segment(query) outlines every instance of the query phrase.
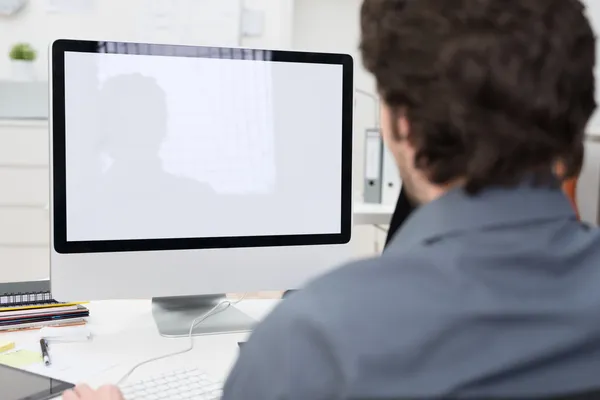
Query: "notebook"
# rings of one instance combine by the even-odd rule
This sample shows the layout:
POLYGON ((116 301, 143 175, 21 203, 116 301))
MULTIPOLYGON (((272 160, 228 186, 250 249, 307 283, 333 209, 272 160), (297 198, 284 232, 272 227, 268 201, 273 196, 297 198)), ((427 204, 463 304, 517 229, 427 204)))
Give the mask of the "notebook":
POLYGON ((6 283, 0 284, 0 332, 28 329, 38 329, 49 326, 71 326, 84 324, 89 314, 89 310, 78 302, 65 303, 54 300, 51 295, 49 281, 36 281, 32 282, 6 283))

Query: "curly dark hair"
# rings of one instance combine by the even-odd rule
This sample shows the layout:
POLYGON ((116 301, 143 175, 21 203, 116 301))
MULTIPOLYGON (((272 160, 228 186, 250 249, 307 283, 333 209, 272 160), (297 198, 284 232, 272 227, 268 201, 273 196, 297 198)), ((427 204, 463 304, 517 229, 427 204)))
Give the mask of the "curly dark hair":
POLYGON ((580 0, 364 0, 361 12, 362 37, 360 46, 365 67, 374 74, 382 98, 395 113, 405 112, 412 128, 408 139, 416 150, 415 166, 424 172, 431 182, 441 185, 463 177, 466 191, 472 194, 492 185, 514 185, 529 174, 540 177, 547 176, 557 162, 563 162, 566 178, 575 174, 581 167, 585 127, 596 106, 594 94, 595 37, 580 0))

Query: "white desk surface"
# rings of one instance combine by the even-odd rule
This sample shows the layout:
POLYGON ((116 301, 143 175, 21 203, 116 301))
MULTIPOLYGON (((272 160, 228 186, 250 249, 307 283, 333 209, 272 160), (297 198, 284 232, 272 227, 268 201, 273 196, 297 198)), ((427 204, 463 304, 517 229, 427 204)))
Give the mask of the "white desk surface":
POLYGON ((391 205, 360 203, 355 203, 353 211, 354 219, 354 225, 389 225, 393 214, 395 210, 395 206, 391 205))
MULTIPOLYGON (((53 362, 58 362, 62 356, 76 357, 89 365, 96 357, 105 357, 115 361, 115 365, 107 370, 92 376, 86 377, 85 381, 92 386, 98 386, 109 383, 117 383, 135 364, 151 358, 185 349, 189 343, 188 338, 176 339, 164 338, 159 335, 153 320, 150 300, 129 300, 125 301, 115 301, 93 302, 89 304, 90 314, 88 326, 94 336, 91 341, 83 343, 51 343, 50 354, 53 362)), ((186 354, 170 357, 141 367, 130 376, 128 381, 134 381, 175 369, 190 367, 197 367, 217 379, 225 379, 238 354, 238 342, 246 340, 249 333, 236 334, 196 336, 194 349, 186 354)), ((278 300, 245 300, 235 306, 248 315, 258 320, 262 319, 277 304, 278 300)), ((39 345, 39 331, 0 334, 0 339, 14 341, 18 347, 39 345)))

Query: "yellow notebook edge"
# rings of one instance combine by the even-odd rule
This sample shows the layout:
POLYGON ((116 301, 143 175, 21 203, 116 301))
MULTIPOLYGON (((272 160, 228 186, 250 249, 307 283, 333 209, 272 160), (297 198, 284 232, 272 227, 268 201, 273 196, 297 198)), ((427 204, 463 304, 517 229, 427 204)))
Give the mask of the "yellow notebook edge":
POLYGON ((48 308, 65 307, 78 305, 89 304, 88 300, 83 302, 79 302, 57 303, 48 304, 40 305, 42 304, 28 306, 0 307, 0 313, 7 311, 15 311, 33 309, 43 309, 48 308))

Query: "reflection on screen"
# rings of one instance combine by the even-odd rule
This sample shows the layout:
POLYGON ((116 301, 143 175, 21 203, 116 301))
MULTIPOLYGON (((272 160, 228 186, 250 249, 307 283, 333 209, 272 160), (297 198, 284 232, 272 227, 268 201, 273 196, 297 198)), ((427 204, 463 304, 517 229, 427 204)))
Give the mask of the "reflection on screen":
MULTIPOLYGON (((109 92, 104 98, 111 115, 124 108, 129 115, 121 115, 116 120, 111 132, 118 132, 129 120, 137 124, 150 117, 149 125, 157 130, 155 135, 161 139, 158 150, 153 147, 147 148, 159 157, 165 172, 207 183, 219 193, 248 194, 253 192, 266 193, 272 191, 275 179, 275 171, 272 104, 270 63, 244 63, 221 60, 214 62, 207 60, 199 66, 197 60, 142 56, 147 62, 140 62, 138 57, 109 56, 100 58, 99 80, 100 93, 109 92), (168 72, 173 60, 182 61, 177 75, 168 72), (143 96, 144 90, 148 93, 142 106, 136 105, 135 100, 143 96), (128 100, 126 93, 130 94, 133 105, 126 106, 128 100), (182 75, 194 79, 181 79, 182 75), (110 91, 111 83, 115 90, 110 91)), ((105 164, 110 163, 110 159, 105 159, 105 164)))
POLYGON ((66 53, 65 60, 67 194, 67 237, 69 241, 336 233, 340 232, 341 192, 342 66, 331 65, 283 63, 255 60, 110 54, 66 53))

